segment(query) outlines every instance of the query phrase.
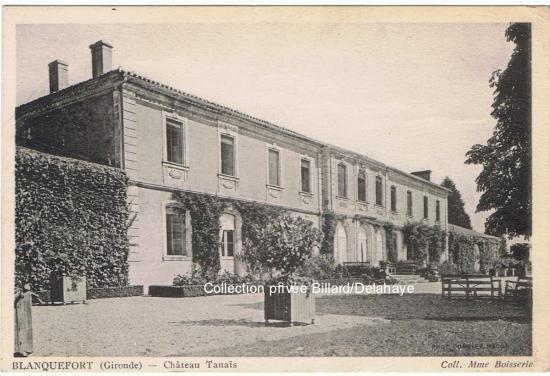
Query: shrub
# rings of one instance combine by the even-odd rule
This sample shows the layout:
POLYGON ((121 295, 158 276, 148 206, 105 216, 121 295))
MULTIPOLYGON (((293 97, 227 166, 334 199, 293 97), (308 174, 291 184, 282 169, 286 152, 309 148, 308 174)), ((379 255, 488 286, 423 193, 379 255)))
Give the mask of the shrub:
POLYGON ((345 270, 345 274, 351 277, 359 277, 368 274, 372 274, 372 267, 369 266, 365 264, 360 264, 356 265, 344 265, 343 268, 345 270))
POLYGON ((528 243, 517 243, 512 245, 511 245, 510 249, 511 253, 516 260, 528 260, 529 258, 530 244, 528 243))
POLYGON ((299 276, 309 277, 318 280, 328 279, 335 278, 337 274, 336 269, 332 255, 326 254, 321 254, 319 255, 310 257, 306 260, 304 264, 297 269, 296 274, 299 276))
POLYGON ((250 275, 242 276, 226 271, 218 275, 214 276, 207 276, 201 272, 199 267, 197 265, 193 265, 191 273, 180 274, 175 276, 173 280, 173 286, 203 285, 208 282, 215 284, 219 284, 223 283, 230 284, 235 284, 248 283, 254 280, 250 275))
POLYGON ((445 261, 439 265, 439 270, 440 274, 458 274, 459 272, 459 266, 449 261, 445 261))
POLYGON ((127 176, 121 170, 88 162, 54 156, 18 147, 15 162, 16 206, 15 210, 16 244, 15 275, 16 287, 28 282, 33 290, 48 289, 50 272, 61 273, 74 277, 86 275, 88 287, 92 288, 127 285, 129 243, 126 230, 130 224, 127 202, 127 176))

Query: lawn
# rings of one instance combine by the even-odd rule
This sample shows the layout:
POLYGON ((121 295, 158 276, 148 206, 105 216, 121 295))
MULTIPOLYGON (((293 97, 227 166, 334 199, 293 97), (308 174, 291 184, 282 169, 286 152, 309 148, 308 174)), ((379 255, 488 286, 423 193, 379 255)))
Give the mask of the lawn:
POLYGON ((290 327, 282 323, 274 323, 266 327, 263 318, 263 296, 258 294, 188 298, 163 298, 141 297, 92 300, 87 304, 33 307, 33 321, 35 344, 35 356, 306 356, 399 356, 492 355, 531 355, 531 317, 528 309, 516 304, 495 300, 450 300, 437 294, 419 294, 400 296, 346 295, 318 296, 316 324, 290 327))
POLYGON ((350 328, 309 335, 304 335, 275 341, 263 340, 251 345, 232 346, 215 350, 208 355, 221 356, 437 356, 460 355, 530 355, 532 346, 530 310, 523 306, 497 300, 482 299, 478 300, 447 299, 433 294, 418 294, 401 297, 395 296, 328 296, 317 299, 317 314, 336 314, 383 318, 375 325, 360 325, 350 328))

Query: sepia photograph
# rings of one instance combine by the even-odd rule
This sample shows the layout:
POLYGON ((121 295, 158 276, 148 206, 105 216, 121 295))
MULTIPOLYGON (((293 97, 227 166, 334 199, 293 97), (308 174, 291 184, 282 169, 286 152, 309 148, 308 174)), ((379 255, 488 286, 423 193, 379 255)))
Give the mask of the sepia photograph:
MULTIPOLYGON (((3 213, 2 269, 11 276, 2 278, 2 323, 4 340, 3 369, 11 371, 260 371, 280 357, 309 361, 292 369, 318 370, 313 359, 342 361, 340 369, 368 370, 368 359, 390 362, 428 358, 428 368, 441 371, 533 371, 545 366, 535 358, 533 309, 548 297, 548 284, 532 283, 549 269, 538 261, 534 236, 533 100, 547 98, 548 88, 538 96, 533 88, 535 63, 548 76, 548 62, 532 51, 549 39, 535 28, 536 8, 515 19, 513 10, 493 19, 489 7, 471 20, 460 20, 460 8, 447 10, 452 17, 445 22, 442 9, 418 8, 419 19, 388 9, 361 7, 149 7, 4 7, 3 51, 12 84, 3 86, 3 101, 2 164, 10 164, 12 187, 2 186, 3 213)), ((546 24, 550 20, 547 10, 539 14, 546 24)))

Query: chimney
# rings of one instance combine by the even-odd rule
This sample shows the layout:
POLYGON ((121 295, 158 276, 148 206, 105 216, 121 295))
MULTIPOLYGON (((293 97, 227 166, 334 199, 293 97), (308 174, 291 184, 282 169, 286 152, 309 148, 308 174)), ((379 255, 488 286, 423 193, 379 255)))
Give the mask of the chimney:
POLYGON ((421 171, 411 172, 411 174, 421 178, 428 181, 431 181, 431 170, 425 170, 421 171))
POLYGON ((112 49, 113 47, 109 44, 101 40, 100 40, 95 43, 89 46, 91 50, 92 56, 92 71, 93 79, 111 70, 112 68, 112 49))
POLYGON ((69 86, 68 77, 68 67, 67 63, 59 60, 55 60, 48 64, 49 70, 50 94, 61 90, 69 86))

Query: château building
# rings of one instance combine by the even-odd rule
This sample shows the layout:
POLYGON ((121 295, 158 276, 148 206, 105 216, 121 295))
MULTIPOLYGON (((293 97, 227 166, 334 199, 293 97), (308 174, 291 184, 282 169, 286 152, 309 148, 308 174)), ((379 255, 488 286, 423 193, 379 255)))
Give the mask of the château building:
MULTIPOLYGON (((398 260, 412 258, 400 228, 409 222, 419 222, 447 229, 447 190, 430 180, 430 171, 407 173, 361 154, 319 141, 285 128, 195 96, 123 69, 112 69, 112 45, 99 41, 90 46, 92 55, 92 79, 69 86, 67 64, 57 59, 49 64, 50 94, 19 106, 16 111, 18 143, 124 169, 130 180, 128 199, 136 218, 129 231, 131 242, 129 278, 132 284, 170 284, 174 276, 191 270, 193 249, 191 239, 192 228, 190 214, 173 199, 173 192, 199 192, 237 200, 257 202, 284 208, 293 215, 303 217, 320 228, 324 214, 333 213, 336 219, 334 254, 336 262, 356 261, 369 262, 374 265, 387 258, 385 223, 393 223, 395 230, 391 235, 396 240, 398 260)), ((221 216, 220 249, 222 269, 239 273, 245 272, 235 257, 241 250, 241 217, 237 209, 228 207, 221 216)))

